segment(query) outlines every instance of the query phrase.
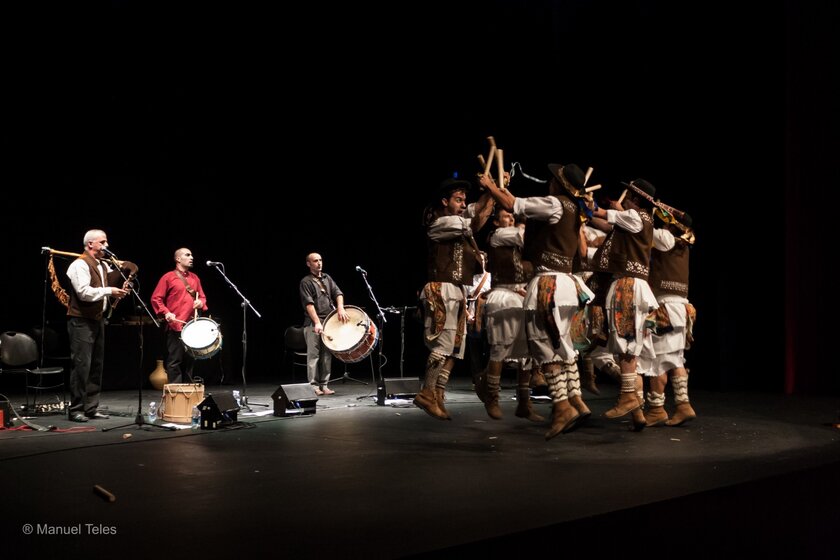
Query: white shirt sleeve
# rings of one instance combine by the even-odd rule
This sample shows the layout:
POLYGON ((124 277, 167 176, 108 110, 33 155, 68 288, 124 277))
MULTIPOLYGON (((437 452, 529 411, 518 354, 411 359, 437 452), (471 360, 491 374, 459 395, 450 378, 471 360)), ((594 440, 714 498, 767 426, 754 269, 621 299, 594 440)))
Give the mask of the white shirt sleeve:
POLYGON ((460 238, 471 237, 472 233, 470 226, 471 219, 453 215, 454 216, 443 216, 436 219, 427 229, 427 236, 433 241, 442 241, 460 238))
POLYGON ((523 217, 540 221, 546 221, 551 224, 557 223, 562 219, 563 213, 563 207, 560 201, 556 197, 550 196, 545 197, 539 197, 515 198, 514 203, 514 215, 518 217, 523 217))
POLYGON ((510 247, 512 246, 522 248, 524 245, 524 238, 521 228, 514 226, 509 227, 497 228, 491 235, 489 242, 490 247, 510 247))
POLYGON ((653 245, 657 250, 665 252, 670 251, 675 245, 675 237, 669 230, 662 228, 658 228, 653 230, 653 245))
POLYGON ((642 229, 642 219, 636 210, 632 209, 621 211, 610 209, 606 210, 608 223, 615 225, 631 233, 639 233, 642 229))
POLYGON ((110 294, 111 290, 109 287, 105 287, 95 288, 91 286, 91 280, 90 269, 85 261, 81 259, 77 259, 68 267, 67 274, 74 289, 81 300, 89 302, 101 301, 110 294))

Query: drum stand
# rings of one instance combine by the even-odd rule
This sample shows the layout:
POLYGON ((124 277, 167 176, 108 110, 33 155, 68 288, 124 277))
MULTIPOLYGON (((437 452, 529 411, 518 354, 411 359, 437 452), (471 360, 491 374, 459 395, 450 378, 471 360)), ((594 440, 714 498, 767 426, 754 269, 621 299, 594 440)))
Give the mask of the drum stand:
POLYGON ((247 393, 246 369, 247 351, 247 312, 249 307, 259 319, 262 315, 256 310, 250 302, 241 292, 238 288, 226 275, 224 271, 224 264, 220 262, 212 264, 232 289, 239 295, 242 300, 241 306, 243 310, 243 320, 242 343, 243 347, 242 358, 242 389, 240 397, 240 408, 245 409, 250 412, 252 411, 249 405, 269 407, 269 404, 257 403, 249 403, 247 393))
POLYGON ((388 307, 384 308, 384 311, 400 315, 400 377, 404 378, 404 363, 405 341, 405 318, 408 311, 417 309, 417 306, 404 306, 402 307, 388 307))
MULTIPOLYGON (((139 357, 138 368, 138 403, 137 412, 134 422, 100 429, 102 432, 134 426, 141 428, 146 426, 174 431, 178 428, 171 426, 165 426, 147 422, 143 413, 143 399, 142 390, 144 378, 143 368, 144 344, 144 336, 143 332, 144 322, 141 318, 138 322, 139 357)), ((132 289, 131 292, 138 304, 136 308, 138 312, 142 308, 158 328, 159 323, 143 301, 139 296, 136 290, 132 289)))

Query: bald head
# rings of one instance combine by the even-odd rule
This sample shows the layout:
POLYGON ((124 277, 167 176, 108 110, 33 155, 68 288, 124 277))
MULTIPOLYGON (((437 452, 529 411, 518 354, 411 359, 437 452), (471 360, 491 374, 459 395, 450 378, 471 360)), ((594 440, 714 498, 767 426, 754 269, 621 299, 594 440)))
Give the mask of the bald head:
POLYGON ((174 255, 174 259, 176 263, 176 268, 184 271, 188 270, 192 268, 194 260, 191 251, 187 248, 180 248, 175 251, 174 255))

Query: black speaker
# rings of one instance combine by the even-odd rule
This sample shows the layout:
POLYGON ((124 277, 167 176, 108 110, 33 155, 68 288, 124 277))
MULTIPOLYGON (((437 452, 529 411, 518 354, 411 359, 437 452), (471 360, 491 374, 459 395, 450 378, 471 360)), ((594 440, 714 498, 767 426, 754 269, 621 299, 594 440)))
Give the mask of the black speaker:
POLYGON ((377 388, 377 404, 384 405, 386 399, 405 399, 403 400, 413 399, 420 390, 420 378, 384 378, 377 388))
POLYGON ((209 393, 205 398, 198 406, 201 417, 200 425, 202 429, 217 429, 237 422, 237 414, 240 408, 233 396, 232 392, 220 392, 218 393, 209 393))
POLYGON ((318 400, 314 390, 314 386, 308 383, 294 384, 280 385, 276 391, 271 395, 274 402, 274 416, 284 417, 288 416, 305 415, 314 415, 316 412, 316 404, 318 400))

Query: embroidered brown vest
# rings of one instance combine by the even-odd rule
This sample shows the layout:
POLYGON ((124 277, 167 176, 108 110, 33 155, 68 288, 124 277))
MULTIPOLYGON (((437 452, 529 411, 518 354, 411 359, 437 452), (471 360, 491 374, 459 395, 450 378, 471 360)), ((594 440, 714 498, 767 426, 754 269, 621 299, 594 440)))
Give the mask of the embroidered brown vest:
POLYGON ((473 248, 467 239, 456 239, 439 242, 428 240, 428 259, 427 263, 428 281, 433 282, 448 282, 460 285, 472 285, 473 277, 477 262, 477 256, 473 248))
POLYGON ((578 206, 565 196, 556 197, 561 203, 563 207, 563 215, 559 222, 552 224, 544 221, 528 220, 526 225, 524 258, 529 261, 535 266, 541 266, 559 272, 571 273, 573 269, 573 263, 578 251, 580 221, 578 217, 578 206))
POLYGON ((652 290, 656 296, 671 294, 688 297, 689 272, 689 254, 690 246, 677 238, 674 248, 668 251, 660 251, 654 248, 651 255, 651 267, 649 283, 652 290))
POLYGON ((533 275, 533 266, 529 261, 523 260, 521 252, 519 248, 514 246, 488 247, 488 269, 492 276, 493 285, 527 283, 533 275))
POLYGON ((650 269, 650 259, 653 236, 653 221, 651 215, 645 210, 639 210, 638 212, 642 220, 642 230, 638 233, 631 233, 619 227, 614 227, 594 256, 594 265, 596 269, 610 272, 621 277, 630 276, 647 280, 650 269))

